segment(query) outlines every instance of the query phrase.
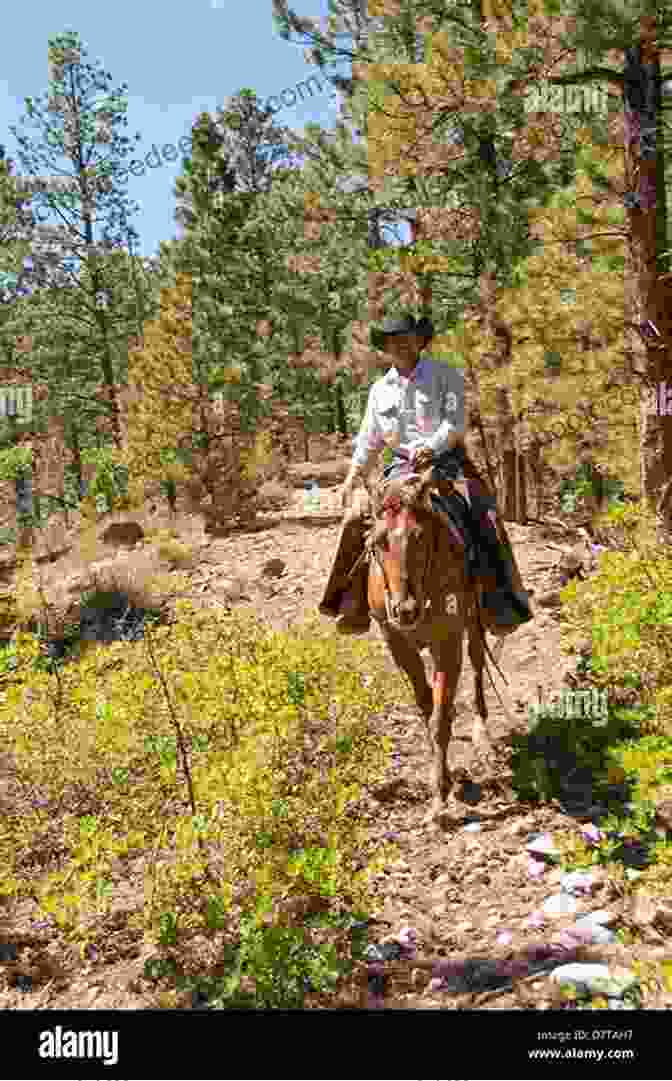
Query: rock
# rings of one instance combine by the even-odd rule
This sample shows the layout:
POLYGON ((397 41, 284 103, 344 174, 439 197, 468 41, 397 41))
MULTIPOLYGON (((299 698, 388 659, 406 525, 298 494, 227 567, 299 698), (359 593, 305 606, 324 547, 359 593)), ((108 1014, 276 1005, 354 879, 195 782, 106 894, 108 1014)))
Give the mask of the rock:
POLYGON ((364 953, 364 957, 368 962, 379 963, 383 963, 386 961, 397 961, 402 957, 403 951, 403 947, 399 944, 395 942, 389 942, 384 944, 373 944, 367 947, 364 953))
POLYGON ((419 991, 425 989, 430 982, 430 973, 425 969, 414 968, 411 973, 411 983, 415 990, 419 991))
POLYGON ((544 926, 545 919, 544 913, 539 910, 536 910, 531 913, 526 923, 527 928, 538 929, 544 926))
POLYGON ((588 893, 595 887, 596 883, 593 877, 590 873, 576 871, 562 875, 560 882, 562 892, 576 896, 588 893))
POLYGON ((85 641, 111 642, 120 640, 131 641, 140 639, 144 632, 145 611, 131 606, 126 595, 121 591, 114 590, 105 596, 105 603, 83 606, 80 612, 80 638, 85 641))
POLYGON ((259 509, 280 509, 285 507, 291 502, 291 493, 285 486, 274 481, 268 481, 260 486, 257 498, 257 502, 259 509))
POLYGON ((280 577, 286 569, 286 562, 283 560, 278 558, 274 558, 265 563, 262 569, 262 574, 268 577, 280 577))
POLYGON ((86 571, 77 573, 67 577, 64 582, 66 590, 69 594, 74 594, 78 592, 83 592, 94 587, 96 581, 105 577, 105 572, 111 568, 115 571, 118 571, 122 563, 118 556, 114 556, 103 560, 97 561, 90 566, 86 571))
POLYGON ((550 917, 556 917, 570 915, 577 911, 577 901, 572 897, 564 893, 560 893, 547 898, 541 907, 544 914, 550 917))
POLYGON ((539 606, 543 608, 553 608, 561 606, 561 599, 559 591, 550 590, 541 593, 536 597, 536 601, 539 606))
POLYGON ((578 989, 586 990, 592 993, 601 993, 619 997, 627 990, 637 984, 637 977, 627 969, 619 968, 610 969, 608 965, 600 964, 578 963, 570 963, 554 969, 549 975, 551 981, 561 986, 574 986, 578 989))
POLYGON ((599 921, 595 920, 592 914, 589 914, 576 921, 574 926, 581 932, 586 931, 590 934, 591 940, 594 944, 603 945, 615 943, 616 939, 614 932, 603 926, 599 921))
POLYGON ((658 903, 657 899, 642 892, 635 893, 631 903, 629 915, 631 921, 638 926, 646 926, 650 925, 654 922, 658 908, 658 903))
POLYGON ((82 575, 77 574, 73 575, 67 576, 65 580, 64 587, 67 593, 74 594, 81 591, 84 580, 82 575))
POLYGON ((221 578, 217 580, 215 590, 217 596, 226 601, 236 602, 246 597, 246 592, 247 584, 240 579, 221 578))
POLYGON ((520 837, 529 832, 529 824, 523 821, 519 821, 511 824, 503 831, 513 837, 520 837))
POLYGON ((574 548, 566 551, 562 556, 558 564, 558 569, 563 586, 573 578, 581 576, 584 569, 584 553, 579 545, 574 548))
POLYGON ((132 521, 120 522, 110 524, 103 533, 101 539, 103 543, 130 546, 132 546, 144 538, 144 531, 138 522, 132 521))
POLYGON ((384 802, 395 799, 398 795, 400 790, 404 785, 404 779, 396 778, 381 784, 376 788, 372 792, 374 799, 380 802, 384 802))
POLYGON ((672 935, 672 902, 668 900, 661 900, 659 906, 655 921, 656 926, 660 928, 667 936, 672 935))
POLYGON ((527 874, 532 877, 539 877, 545 873, 546 869, 546 864, 541 860, 533 858, 529 858, 527 864, 527 874))
POLYGON ((639 890, 634 896, 630 909, 629 916, 631 922, 637 926, 647 928, 655 925, 668 934, 672 928, 672 904, 669 900, 649 895, 639 890))
POLYGON ((581 919, 589 919, 594 923, 599 925, 608 926, 618 921, 618 914, 602 909, 587 914, 581 919))
POLYGON ((559 886, 562 879, 566 872, 560 867, 555 867, 551 870, 550 870, 545 881, 548 885, 559 886))
POLYGON ((451 872, 446 872, 437 877, 434 882, 434 888, 440 889, 443 887, 447 887, 452 885, 454 881, 454 874, 451 872))
POLYGON ((343 483, 350 468, 351 461, 349 457, 322 463, 308 462, 291 465, 288 470, 288 481, 294 487, 303 488, 306 482, 313 480, 318 481, 321 487, 333 487, 343 483))
MULTIPOLYGON (((589 914, 576 920, 574 924, 564 930, 556 941, 560 945, 567 949, 573 949, 580 945, 610 945, 617 941, 614 933, 606 928, 593 914, 589 914)), ((610 917, 609 913, 601 914, 610 917)))
POLYGON ((417 946, 418 934, 417 930, 409 925, 405 925, 400 930, 396 937, 396 939, 402 947, 409 949, 413 949, 417 946))
POLYGON ((554 861, 559 858, 559 854, 549 834, 543 834, 537 836, 526 845, 526 849, 534 855, 554 861))

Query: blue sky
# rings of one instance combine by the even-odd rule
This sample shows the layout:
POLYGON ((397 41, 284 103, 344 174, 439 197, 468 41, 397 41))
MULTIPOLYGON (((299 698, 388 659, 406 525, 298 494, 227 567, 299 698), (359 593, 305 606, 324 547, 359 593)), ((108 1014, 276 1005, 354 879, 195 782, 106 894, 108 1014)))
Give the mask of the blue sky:
MULTIPOLYGON (((177 148, 180 137, 188 136, 195 116, 203 110, 213 112, 226 97, 249 85, 264 101, 293 87, 319 70, 305 63, 302 46, 281 40, 273 25, 270 0, 192 0, 187 4, 155 0, 117 0, 112 4, 93 3, 89 0, 34 0, 29 4, 12 4, 3 9, 3 31, 0 43, 0 143, 5 143, 7 155, 16 159, 16 143, 8 125, 19 124, 26 96, 38 97, 48 89, 47 52, 49 35, 76 29, 87 49, 90 64, 99 59, 112 76, 112 87, 128 83, 127 136, 142 135, 133 157, 144 159, 155 144, 160 148, 169 143, 177 148)), ((147 257, 156 253, 160 241, 180 234, 174 218, 173 184, 180 170, 180 159, 167 163, 162 156, 160 165, 128 178, 128 194, 142 208, 131 221, 141 236, 141 253, 147 257)), ((307 121, 315 121, 327 128, 333 127, 338 111, 338 97, 323 83, 324 90, 302 100, 296 94, 285 93, 285 101, 297 100, 293 106, 283 107, 277 114, 278 122, 300 132, 307 121)), ((327 0, 293 0, 291 7, 300 14, 323 16, 327 14, 327 0)), ((38 131, 28 126, 26 135, 38 131)))

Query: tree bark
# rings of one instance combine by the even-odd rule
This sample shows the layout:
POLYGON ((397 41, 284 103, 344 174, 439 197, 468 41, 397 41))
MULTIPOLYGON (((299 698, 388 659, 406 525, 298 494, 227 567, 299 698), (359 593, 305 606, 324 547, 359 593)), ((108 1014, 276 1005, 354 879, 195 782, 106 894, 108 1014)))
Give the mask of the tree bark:
POLYGON ((526 524, 528 515, 527 492, 527 461, 525 452, 517 448, 515 452, 516 458, 516 492, 515 521, 521 524, 526 524))
POLYGON ((527 452, 527 457, 528 471, 531 477, 534 488, 534 496, 535 514, 537 518, 542 518, 542 513, 543 469, 541 461, 541 452, 540 443, 538 439, 533 438, 530 442, 527 452))
MULTIPOLYGON (((512 406, 510 390, 502 384, 497 390, 497 438, 499 485, 504 519, 517 521, 516 491, 517 473, 515 443, 516 420, 512 406)), ((512 344, 510 329, 495 316, 497 285, 495 273, 485 271, 480 278, 481 308, 484 330, 495 337, 497 345, 493 351, 492 358, 495 368, 503 370, 510 361, 512 344)))
POLYGON ((663 121, 660 87, 660 56, 656 39, 657 21, 654 13, 641 19, 639 40, 634 48, 625 52, 624 87, 625 176, 629 204, 627 209, 629 228, 628 271, 634 283, 634 322, 639 328, 643 343, 635 350, 636 365, 643 376, 641 407, 641 489, 648 508, 658 513, 658 541, 669 544, 672 537, 672 521, 669 501, 662 498, 664 486, 672 474, 672 426, 649 407, 652 388, 655 394, 662 382, 672 383, 672 285, 662 254, 666 246, 666 196, 664 180, 663 121))
POLYGON ((342 438, 347 438, 348 434, 347 420, 342 387, 340 383, 335 383, 336 409, 336 428, 342 438))

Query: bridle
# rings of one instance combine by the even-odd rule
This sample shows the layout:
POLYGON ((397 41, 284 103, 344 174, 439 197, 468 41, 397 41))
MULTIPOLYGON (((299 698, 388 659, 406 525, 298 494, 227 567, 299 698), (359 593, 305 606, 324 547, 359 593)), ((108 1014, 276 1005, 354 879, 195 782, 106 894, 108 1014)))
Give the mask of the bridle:
MULTIPOLYGON (((373 558, 381 571, 384 587, 385 606, 387 621, 394 629, 405 632, 413 632, 420 625, 431 602, 431 598, 427 598, 427 585, 432 565, 437 553, 437 532, 430 521, 432 532, 432 544, 427 546, 420 596, 416 598, 417 612, 416 619, 411 623, 400 621, 400 604, 393 604, 389 582, 379 548, 382 538, 387 532, 387 528, 382 529, 375 525, 368 536, 364 551, 355 564, 349 577, 353 576, 362 559, 369 561, 373 558)), ((403 507, 412 505, 418 502, 419 491, 417 490, 411 495, 382 498, 378 508, 380 512, 388 512, 394 515, 399 514, 403 507)), ((433 479, 433 472, 431 468, 423 474, 411 474, 405 481, 420 480, 420 491, 428 489, 433 479)), ((407 586, 408 578, 406 551, 406 541, 404 541, 403 552, 403 582, 407 586)), ((376 507, 376 502, 370 493, 372 506, 376 507)))
MULTIPOLYGON (((387 535, 388 529, 375 522, 367 537, 364 550, 355 563, 347 578, 351 579, 362 561, 374 559, 380 569, 384 585, 387 622, 396 630, 407 633, 415 631, 422 622, 431 603, 431 598, 427 598, 427 581, 438 546, 438 531, 433 526, 431 552, 428 547, 422 581, 422 597, 417 599, 417 618, 412 624, 400 623, 398 607, 392 604, 390 587, 384 565, 378 550, 383 537, 387 535)), ((437 482, 431 465, 423 474, 412 474, 405 478, 407 482, 419 480, 420 484, 412 495, 398 495, 394 500, 384 496, 379 504, 365 480, 375 518, 386 509, 398 515, 402 507, 419 503, 420 492, 426 492, 437 482)), ((508 683, 486 640, 481 614, 476 579, 469 583, 476 614, 479 634, 487 658, 491 660, 504 682, 508 683)), ((489 666, 486 660, 486 669, 493 688, 506 715, 510 716, 493 681, 489 666)), ((448 486, 455 488, 451 480, 440 480, 440 490, 448 486)), ((435 514, 449 524, 442 510, 435 510, 435 514)), ((406 568, 404 574, 407 583, 408 577, 406 568)))

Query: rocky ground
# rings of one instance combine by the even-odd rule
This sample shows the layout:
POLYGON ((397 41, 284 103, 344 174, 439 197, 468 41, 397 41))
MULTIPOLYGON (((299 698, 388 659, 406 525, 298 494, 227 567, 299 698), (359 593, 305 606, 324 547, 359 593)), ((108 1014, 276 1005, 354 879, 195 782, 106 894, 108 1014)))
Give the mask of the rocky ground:
MULTIPOLYGON (((595 871, 591 882, 571 883, 556 864, 547 835, 558 829, 578 831, 590 822, 588 813, 574 819, 558 805, 522 805, 511 788, 507 739, 515 730, 527 731, 529 707, 542 697, 550 700, 560 694, 571 660, 561 649, 557 591, 564 580, 590 559, 579 535, 569 536, 565 527, 508 526, 525 585, 535 593, 536 618, 506 641, 499 663, 508 685, 493 673, 501 703, 486 677, 490 735, 500 741, 499 764, 484 774, 471 759, 471 745, 466 741, 472 718, 473 675, 466 655, 458 696, 458 720, 451 749, 452 761, 469 767, 474 781, 459 792, 465 813, 446 828, 422 825, 430 794, 428 756, 421 725, 409 700, 372 722, 395 742, 387 782, 365 793, 358 810, 375 836, 397 842, 402 855, 376 879, 377 910, 371 926, 371 975, 367 1005, 415 1008, 549 1008, 562 1003, 551 973, 565 963, 584 960, 610 965, 612 1004, 627 1006, 628 973, 638 950, 618 945, 609 929, 629 925, 623 898, 613 884, 595 871), (597 911, 600 930, 575 931, 577 917, 597 911)), ((262 517, 255 530, 208 538, 193 523, 194 567, 189 573, 189 593, 200 605, 248 605, 275 627, 291 629, 316 610, 335 548, 341 520, 333 490, 324 492, 319 510, 306 510, 304 492, 295 492, 289 508, 262 517)), ((136 989, 139 960, 109 965, 103 976, 84 965, 62 986, 5 989, 0 1005, 17 1008, 91 1006, 98 1008, 138 1008, 148 1003, 136 989)), ((76 573, 64 560, 44 567, 53 585, 76 573)), ((647 958, 664 952, 666 936, 653 931, 645 950, 647 958)), ((672 997, 659 988, 646 1005, 668 1008, 672 997)), ((391 665, 376 627, 369 633, 380 651, 380 663, 391 665)), ((141 542, 124 556, 127 561, 144 557, 141 542)))

